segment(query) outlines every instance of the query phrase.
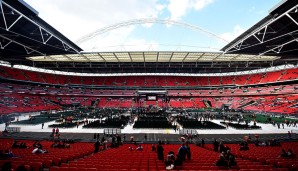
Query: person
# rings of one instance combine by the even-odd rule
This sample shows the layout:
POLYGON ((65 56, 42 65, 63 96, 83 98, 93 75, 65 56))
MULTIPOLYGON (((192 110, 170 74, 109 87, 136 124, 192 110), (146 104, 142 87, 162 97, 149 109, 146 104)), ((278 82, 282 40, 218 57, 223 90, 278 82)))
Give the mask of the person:
POLYGON ((291 149, 288 149, 288 150, 287 154, 289 158, 296 158, 296 156, 291 149))
POLYGON ((51 145, 51 148, 57 148, 58 146, 58 142, 57 141, 55 142, 51 145))
POLYGON ((34 148, 37 148, 42 149, 43 148, 42 144, 38 141, 35 141, 33 145, 34 148))
POLYGON ((12 145, 12 148, 19 148, 18 140, 17 142, 15 139, 12 145))
POLYGON ((219 158, 220 156, 219 160, 216 161, 216 166, 228 166, 228 164, 225 159, 223 154, 220 154, 219 158))
POLYGON ((174 162, 174 166, 182 166, 183 162, 183 161, 179 155, 177 155, 175 161, 174 162))
POLYGON ((147 134, 145 134, 144 137, 144 141, 147 141, 147 134))
POLYGON ((134 140, 134 136, 131 136, 130 139, 131 142, 135 141, 134 140))
POLYGON ((40 149, 42 148, 35 147, 37 148, 33 149, 32 153, 34 154, 38 154, 49 153, 45 150, 40 149))
POLYGON ((251 141, 252 140, 251 136, 252 135, 248 134, 248 139, 246 140, 251 141))
POLYGON ((70 148, 70 144, 68 142, 64 141, 63 142, 63 148, 70 148))
POLYGON ((118 145, 121 145, 122 143, 121 136, 117 134, 116 137, 118 145))
POLYGON ((185 160, 186 157, 185 157, 187 153, 187 148, 185 147, 185 143, 182 143, 181 147, 178 149, 178 155, 184 162, 185 160))
POLYGON ((101 139, 101 143, 105 142, 105 140, 104 135, 101 139))
POLYGON ((116 139, 116 138, 113 134, 112 136, 112 147, 115 147, 116 139))
POLYGON ((191 137, 191 136, 188 132, 186 135, 187 140, 189 141, 191 137))
POLYGON ((191 158, 191 149, 190 149, 188 141, 187 141, 185 145, 186 145, 185 148, 186 146, 187 154, 187 159, 190 160, 191 158))
POLYGON ((229 151, 231 150, 227 150, 225 154, 225 152, 221 153, 223 154, 225 159, 227 162, 229 168, 231 168, 231 166, 233 166, 237 164, 235 158, 235 156, 229 151))
POLYGON ((42 130, 44 126, 44 123, 42 123, 42 130))
POLYGON ((205 142, 203 138, 202 137, 201 143, 201 147, 204 148, 205 142))
POLYGON ((225 146, 224 145, 222 141, 221 141, 219 145, 219 151, 220 153, 225 152, 226 152, 225 146))
POLYGON ((290 131, 288 131, 288 138, 291 139, 292 137, 292 135, 290 131))
POLYGON ((278 121, 277 124, 278 129, 280 129, 280 123, 278 121))
POLYGON ((218 148, 219 144, 215 138, 213 145, 215 153, 216 152, 218 152, 218 148))
POLYGON ((6 134, 7 136, 9 132, 8 131, 6 127, 2 133, 0 134, 5 136, 6 134))
POLYGON ((53 128, 52 131, 52 136, 54 136, 55 132, 55 128, 53 128))
POLYGON ((107 146, 108 144, 107 140, 106 140, 102 142, 103 150, 105 150, 109 147, 107 146))
POLYGON ((226 160, 229 160, 229 157, 232 155, 229 149, 228 151, 227 149, 226 153, 223 153, 226 160))
POLYGON ((142 151, 143 149, 143 147, 140 143, 136 149, 138 151, 142 151))
POLYGON ((97 153, 99 150, 100 143, 99 140, 97 140, 94 145, 94 153, 97 153))
POLYGON ((165 162, 166 170, 169 170, 174 169, 174 163, 175 159, 174 154, 173 154, 169 152, 167 156, 167 158, 165 162))
POLYGON ((19 146, 19 148, 27 148, 27 146, 25 142, 21 142, 19 146))
POLYGON ((157 150, 158 160, 162 160, 163 162, 164 158, 164 151, 161 141, 159 141, 157 146, 157 150))
POLYGON ((57 126, 56 131, 57 136, 59 133, 59 128, 57 126))
POLYGON ((129 150, 132 151, 134 150, 133 146, 129 146, 129 150))
POLYGON ((54 134, 54 140, 56 137, 59 141, 60 137, 60 134, 58 133, 59 134, 54 134))
POLYGON ((12 151, 11 150, 5 150, 4 156, 8 157, 6 158, 12 158, 16 156, 12 153, 12 151))
POLYGON ((282 149, 282 151, 280 155, 280 157, 285 158, 289 157, 288 156, 287 151, 286 153, 285 149, 282 149))
POLYGON ((156 151, 156 148, 154 144, 153 143, 151 147, 152 151, 156 151))
MULTIPOLYGON (((238 150, 249 150, 248 143, 246 141, 242 141, 240 144, 240 149, 238 150)), ((257 142, 257 144, 258 144, 258 143, 257 142)))
POLYGON ((270 146, 280 146, 280 144, 279 141, 278 143, 276 139, 272 139, 271 142, 270 146))
POLYGON ((232 155, 229 155, 228 162, 228 167, 231 168, 233 166, 237 165, 234 155, 230 154, 232 155))

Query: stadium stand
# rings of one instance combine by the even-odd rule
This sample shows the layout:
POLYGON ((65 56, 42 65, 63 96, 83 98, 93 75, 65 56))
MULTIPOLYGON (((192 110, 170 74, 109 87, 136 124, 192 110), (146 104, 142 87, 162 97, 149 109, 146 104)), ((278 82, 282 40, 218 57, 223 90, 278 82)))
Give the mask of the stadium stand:
MULTIPOLYGON (((1 160, 0 166, 2 166, 5 162, 10 161, 12 162, 12 167, 16 168, 20 165, 27 165, 35 171, 45 168, 45 169, 49 168, 50 171, 77 170, 90 170, 94 171, 101 170, 121 170, 125 171, 132 170, 153 170, 162 171, 166 170, 163 162, 158 160, 156 152, 152 151, 151 144, 142 144, 144 150, 140 151, 136 151, 137 145, 126 144, 122 145, 118 148, 110 148, 99 153, 92 154, 93 150, 93 143, 71 143, 69 148, 52 148, 51 146, 54 142, 45 141, 41 141, 41 143, 48 153, 38 155, 40 158, 33 159, 37 155, 31 153, 32 149, 33 148, 23 149, 12 148, 12 152, 20 158, 8 158, 4 160, 1 160), (132 146, 134 150, 129 150, 132 146)), ((297 152, 297 142, 287 142, 285 143, 280 143, 280 146, 256 146, 252 144, 249 144, 249 150, 241 151, 239 144, 225 144, 225 146, 230 148, 231 153, 236 157, 236 165, 231 166, 229 170, 273 170, 284 171, 297 168, 297 160, 294 158, 280 158, 280 156, 282 149, 291 149, 295 155, 297 152)), ((214 152, 211 144, 207 144, 205 149, 191 144, 190 147, 192 155, 191 160, 184 161, 182 166, 176 166, 175 170, 225 170, 228 168, 215 166, 217 160, 220 153, 214 152)), ((180 145, 171 144, 167 145, 163 145, 164 151, 164 158, 167 157, 168 152, 172 151, 175 153, 180 147, 180 145)), ((11 147, 14 142, 10 139, 4 139, 1 143, 1 149, 6 149, 11 147)), ((34 144, 34 141, 26 140, 21 141, 25 142, 29 148, 34 144)))
POLYGON ((298 152, 297 131, 298 91, 297 39, 293 33, 297 31, 297 1, 284 1, 265 18, 224 47, 219 53, 197 52, 123 52, 106 52, 86 53, 39 17, 21 1, 0 0, 3 20, 0 20, 1 35, 0 88, 0 125, 3 130, 0 135, 0 168, 8 162, 12 165, 12 171, 22 165, 32 171, 167 171, 164 161, 160 160, 155 149, 157 141, 161 141, 164 151, 162 158, 167 160, 169 152, 176 153, 183 143, 190 143, 191 159, 184 161, 182 166, 175 166, 173 170, 182 171, 215 170, 246 171, 291 171, 298 170, 297 156, 298 152), (235 165, 221 166, 216 165, 220 155, 228 155, 220 149, 215 148, 215 137, 219 137, 219 142, 235 156, 235 165), (37 39, 31 30, 40 30, 42 36, 50 36, 48 43, 37 39), (36 140, 42 144, 43 154, 32 154, 36 140), (26 148, 13 148, 14 140, 9 138, 14 138, 26 144, 26 148), (295 155, 280 156, 283 149, 292 151, 295 155), (265 41, 260 44, 256 33, 261 31, 265 41), (7 16, 18 11, 24 12, 18 20, 14 14, 7 16), (274 28, 274 34, 265 34, 267 28, 274 28), (12 24, 12 28, 3 28, 6 21, 12 24), (103 60, 105 62, 94 62, 90 56, 103 60), (149 56, 156 57, 156 61, 147 62, 149 56), (56 144, 60 144, 60 140, 64 148, 52 148, 56 144), (44 72, 38 68, 55 70, 55 72, 44 72), (241 148, 247 142, 249 151, 241 148), (126 57, 132 62, 119 62, 126 57), (120 139, 115 146, 115 136, 120 139), (27 51, 31 48, 38 49, 38 51, 27 51), (59 134, 55 132, 56 128, 61 129, 59 134), (61 55, 65 61, 58 61, 61 55), (158 60, 170 58, 167 62, 158 60), (5 45, 7 38, 12 41, 5 45), (74 57, 82 59, 77 62, 74 57), (205 148, 203 143, 206 136, 205 148), (250 133, 255 134, 252 139, 250 133), (135 150, 141 146, 142 150, 135 150), (30 67, 38 67, 34 70, 30 67))
POLYGON ((0 66, 4 72, 1 76, 4 78, 10 79, 27 81, 39 83, 55 84, 57 83, 61 85, 72 85, 70 84, 79 85, 92 85, 119 86, 133 86, 150 87, 169 86, 173 87, 186 86, 206 86, 237 85, 257 85, 261 83, 264 84, 268 83, 290 81, 298 79, 298 73, 297 69, 293 69, 271 72, 263 74, 257 74, 237 76, 209 77, 191 77, 171 76, 162 78, 161 76, 153 76, 149 78, 142 76, 134 76, 126 77, 128 76, 112 77, 86 77, 55 75, 24 70, 16 69, 0 66))

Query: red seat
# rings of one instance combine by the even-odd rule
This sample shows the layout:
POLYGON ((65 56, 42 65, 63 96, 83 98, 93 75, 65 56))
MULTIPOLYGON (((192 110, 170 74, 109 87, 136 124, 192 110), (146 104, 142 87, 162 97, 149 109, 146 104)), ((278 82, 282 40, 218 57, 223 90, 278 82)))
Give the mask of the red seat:
POLYGON ((59 167, 52 167, 51 166, 50 171, 59 171, 59 167))
POLYGON ((280 161, 282 162, 277 162, 277 166, 280 167, 286 168, 289 167, 289 163, 286 161, 280 161))
POLYGON ((98 171, 98 169, 96 168, 79 168, 80 171, 98 171))
POLYGON ((43 167, 43 163, 39 162, 30 162, 30 165, 33 171, 38 171, 42 170, 43 167))
POLYGON ((79 171, 81 170, 76 167, 68 167, 68 171, 79 171))

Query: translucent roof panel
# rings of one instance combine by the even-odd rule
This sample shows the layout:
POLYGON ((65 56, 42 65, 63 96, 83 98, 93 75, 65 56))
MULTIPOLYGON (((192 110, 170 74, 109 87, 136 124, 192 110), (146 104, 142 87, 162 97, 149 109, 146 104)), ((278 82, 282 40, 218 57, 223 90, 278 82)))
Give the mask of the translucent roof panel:
POLYGON ((62 61, 67 62, 187 62, 198 62, 215 61, 219 62, 221 61, 225 62, 230 61, 271 61, 281 58, 277 56, 264 56, 254 55, 232 54, 225 54, 220 52, 216 53, 204 52, 101 52, 95 53, 93 52, 91 53, 73 54, 59 55, 37 56, 29 57, 26 59, 33 61, 54 62, 58 62, 62 61))

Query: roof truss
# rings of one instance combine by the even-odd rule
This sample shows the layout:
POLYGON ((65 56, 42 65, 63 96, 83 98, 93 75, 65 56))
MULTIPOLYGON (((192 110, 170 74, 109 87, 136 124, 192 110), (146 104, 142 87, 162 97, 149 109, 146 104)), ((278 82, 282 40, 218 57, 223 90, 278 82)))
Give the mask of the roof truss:
MULTIPOLYGON (((36 50, 31 43, 35 42, 35 44, 45 45, 52 48, 61 50, 70 53, 79 53, 78 49, 62 39, 48 29, 37 21, 33 20, 12 6, 2 0, 0 0, 0 21, 2 21, 0 24, 0 31, 1 29, 0 35, 2 39, 9 40, 10 42, 23 47, 26 54, 31 54, 31 52, 35 52, 35 55, 45 55, 46 53, 41 50, 36 50), (23 30, 19 28, 23 26, 23 30)), ((9 45, 7 44, 0 47, 0 48, 4 49, 9 45)))
POLYGON ((271 14, 264 19, 266 21, 262 23, 262 20, 260 26, 255 26, 250 32, 246 32, 237 39, 223 48, 224 53, 246 53, 257 54, 258 56, 267 55, 275 55, 279 56, 284 55, 293 55, 295 50, 297 53, 298 47, 298 4, 295 4, 285 11, 280 14, 276 12, 275 14, 271 14))
POLYGON ((212 52, 98 52, 96 53, 69 54, 57 55, 47 55, 46 57, 51 57, 49 58, 53 60, 49 60, 43 56, 35 56, 29 57, 26 59, 36 62, 51 62, 55 61, 64 62, 106 62, 123 63, 130 62, 137 63, 144 62, 142 63, 155 62, 161 63, 168 62, 174 63, 181 62, 179 63, 198 62, 221 62, 258 61, 273 61, 280 58, 277 56, 266 56, 239 54, 226 54, 219 52, 218 53, 212 52))

